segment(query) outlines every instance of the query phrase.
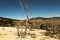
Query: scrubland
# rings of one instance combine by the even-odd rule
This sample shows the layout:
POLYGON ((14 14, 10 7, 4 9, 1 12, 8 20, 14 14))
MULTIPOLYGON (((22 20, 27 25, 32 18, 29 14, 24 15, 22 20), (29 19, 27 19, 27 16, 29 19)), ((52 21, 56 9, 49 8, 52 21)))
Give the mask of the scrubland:
MULTIPOLYGON (((27 30, 28 35, 26 35, 26 38, 18 38, 17 33, 18 35, 17 30, 17 29, 13 27, 3 27, 5 28, 1 27, 0 28, 0 40, 57 40, 59 39, 48 37, 50 36, 45 36, 46 30, 39 29, 35 29, 31 31, 28 29, 27 30)), ((24 29, 19 29, 20 34, 22 32, 24 32, 24 29), (21 30, 22 30, 22 31, 21 32, 21 30)))

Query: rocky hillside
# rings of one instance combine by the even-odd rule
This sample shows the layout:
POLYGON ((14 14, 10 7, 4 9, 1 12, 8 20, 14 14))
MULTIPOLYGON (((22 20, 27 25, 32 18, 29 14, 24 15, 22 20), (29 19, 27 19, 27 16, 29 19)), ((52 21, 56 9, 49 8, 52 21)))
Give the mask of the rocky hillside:
POLYGON ((15 26, 14 22, 17 21, 17 22, 21 20, 13 19, 8 18, 0 17, 0 26, 11 26, 9 27, 14 26, 15 26))

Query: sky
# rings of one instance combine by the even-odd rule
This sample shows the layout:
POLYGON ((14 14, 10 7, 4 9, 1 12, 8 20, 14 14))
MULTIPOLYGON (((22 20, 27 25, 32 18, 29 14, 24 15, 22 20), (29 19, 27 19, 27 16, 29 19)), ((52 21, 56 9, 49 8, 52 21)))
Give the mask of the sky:
MULTIPOLYGON (((28 10, 29 16, 29 18, 36 17, 60 17, 60 0, 23 0, 28 3, 28 9, 29 11, 28 10)), ((15 19, 19 19, 20 20, 25 18, 25 13, 24 15, 25 11, 21 8, 20 2, 19 4, 19 1, 15 0, 0 0, 0 17, 3 17, 15 19)))

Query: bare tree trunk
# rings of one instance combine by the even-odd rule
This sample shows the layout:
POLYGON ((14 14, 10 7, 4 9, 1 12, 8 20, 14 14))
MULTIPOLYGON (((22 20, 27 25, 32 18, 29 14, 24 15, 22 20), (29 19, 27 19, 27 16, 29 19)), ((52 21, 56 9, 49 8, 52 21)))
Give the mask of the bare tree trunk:
POLYGON ((28 10, 27 8, 25 12, 26 20, 26 24, 25 35, 27 35, 27 31, 28 23, 28 10))
POLYGON ((28 23, 28 7, 27 3, 26 3, 22 0, 20 2, 20 4, 21 6, 25 12, 26 22, 25 34, 26 35, 27 35, 27 31, 28 23))

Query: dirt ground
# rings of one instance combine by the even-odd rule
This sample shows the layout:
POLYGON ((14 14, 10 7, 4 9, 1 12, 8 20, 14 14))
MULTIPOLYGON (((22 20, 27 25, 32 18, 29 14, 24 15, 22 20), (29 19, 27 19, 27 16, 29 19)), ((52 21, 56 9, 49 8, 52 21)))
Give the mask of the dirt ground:
MULTIPOLYGON (((32 31, 28 30, 27 33, 31 34, 29 35, 25 38, 18 38, 17 33, 17 29, 12 27, 4 27, 4 31, 2 26, 1 28, 0 26, 0 40, 59 40, 57 39, 45 36, 44 33, 47 31, 39 29, 34 29, 34 31, 32 31), (30 37, 30 35, 31 35, 31 36, 30 37), (32 35, 33 35, 33 36, 32 37, 32 35)), ((19 29, 22 30, 24 31, 24 29, 19 29)))

